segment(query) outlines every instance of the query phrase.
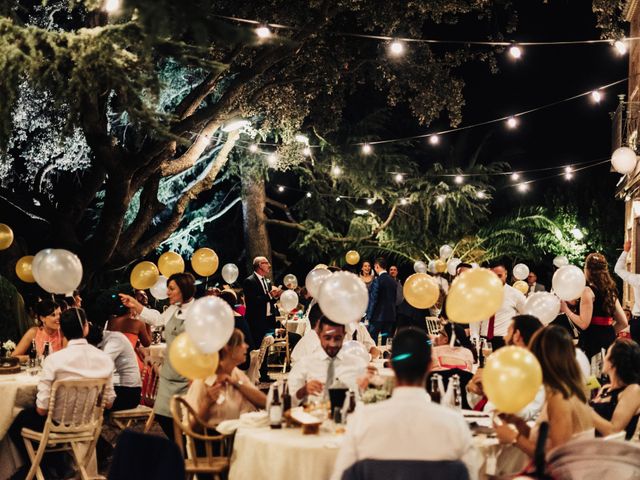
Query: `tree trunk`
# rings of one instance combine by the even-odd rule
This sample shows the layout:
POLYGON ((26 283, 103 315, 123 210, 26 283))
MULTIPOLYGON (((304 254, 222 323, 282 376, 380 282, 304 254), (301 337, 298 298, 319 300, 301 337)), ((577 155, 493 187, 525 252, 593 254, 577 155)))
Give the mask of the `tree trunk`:
POLYGON ((242 177, 242 195, 243 225, 246 253, 248 271, 252 271, 252 260, 257 256, 265 256, 271 261, 272 255, 271 246, 266 223, 265 206, 266 208, 266 195, 264 175, 253 172, 243 172, 242 177))

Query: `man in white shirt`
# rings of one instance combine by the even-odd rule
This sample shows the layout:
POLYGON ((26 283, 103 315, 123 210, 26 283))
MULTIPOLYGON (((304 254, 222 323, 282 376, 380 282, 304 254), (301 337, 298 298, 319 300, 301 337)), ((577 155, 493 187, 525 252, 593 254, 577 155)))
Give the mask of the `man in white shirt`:
MULTIPOLYGON (((391 361, 396 377, 396 384, 391 399, 376 404, 359 406, 348 424, 347 432, 336 460, 332 480, 340 480, 345 471, 358 467, 359 461, 396 461, 393 466, 398 472, 403 466, 399 461, 463 461, 471 479, 477 479, 479 469, 470 431, 460 412, 431 402, 425 388, 425 383, 431 364, 431 348, 426 334, 418 329, 411 327, 398 331, 393 342, 391 361)), ((415 464, 411 467, 414 478, 429 478, 429 464, 415 464)))
POLYGON ((310 354, 302 358, 293 365, 288 378, 290 390, 293 394, 293 404, 297 405, 306 398, 310 397, 321 398, 327 395, 329 387, 338 379, 354 391, 358 391, 358 381, 365 375, 367 363, 363 360, 352 356, 341 355, 341 350, 345 335, 345 325, 337 324, 322 316, 318 322, 317 331, 321 348, 315 350, 310 354))
POLYGON ((631 336, 634 341, 640 342, 640 274, 632 273, 626 270, 626 265, 627 257, 631 247, 631 241, 625 241, 623 251, 616 263, 614 269, 615 273, 624 281, 628 283, 633 288, 634 296, 634 304, 632 310, 632 316, 629 322, 631 336))
POLYGON ((294 363, 298 361, 302 358, 311 354, 317 349, 321 348, 319 338, 316 329, 318 322, 322 315, 319 305, 316 303, 310 307, 307 317, 309 322, 304 334, 300 340, 296 345, 291 352, 291 362, 294 363))
POLYGON ((471 336, 481 336, 489 340, 492 345, 494 351, 504 346, 505 344, 504 338, 513 317, 523 312, 526 297, 519 291, 507 284, 508 272, 504 265, 499 264, 491 269, 501 280, 504 286, 504 295, 503 302, 499 310, 489 319, 470 324, 471 336))

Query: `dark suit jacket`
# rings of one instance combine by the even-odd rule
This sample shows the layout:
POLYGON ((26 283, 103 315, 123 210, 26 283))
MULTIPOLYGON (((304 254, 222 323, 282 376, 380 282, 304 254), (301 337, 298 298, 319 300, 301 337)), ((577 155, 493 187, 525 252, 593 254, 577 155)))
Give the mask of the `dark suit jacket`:
POLYGON ((377 298, 370 321, 375 322, 395 322, 396 316, 397 282, 387 273, 383 273, 377 278, 378 286, 377 298))
MULTIPOLYGON (((271 311, 272 315, 276 314, 275 302, 265 293, 260 280, 255 273, 243 280, 243 291, 245 296, 246 308, 245 318, 251 330, 254 343, 253 348, 261 342, 265 332, 271 327, 266 317, 267 304, 271 302, 271 311)), ((265 278, 267 285, 267 289, 271 290, 271 283, 269 279, 265 278)))

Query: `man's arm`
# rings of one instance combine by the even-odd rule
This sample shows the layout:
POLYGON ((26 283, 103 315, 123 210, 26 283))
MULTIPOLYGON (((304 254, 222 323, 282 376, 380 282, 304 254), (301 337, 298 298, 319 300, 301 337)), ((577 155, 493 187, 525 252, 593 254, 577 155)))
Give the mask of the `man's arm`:
POLYGON ((631 246, 631 242, 627 241, 629 242, 625 242, 624 249, 617 261, 614 268, 614 272, 624 281, 628 283, 633 286, 640 286, 640 274, 636 274, 629 272, 626 268, 626 262, 629 250, 631 246))
POLYGON ((367 307, 366 316, 367 320, 371 320, 375 305, 377 301, 379 285, 378 276, 373 280, 369 294, 369 302, 367 307))
POLYGON ((52 385, 55 380, 55 372, 51 361, 45 360, 42 366, 42 370, 39 382, 37 387, 36 406, 37 413, 43 416, 48 413, 49 404, 51 388, 52 385))

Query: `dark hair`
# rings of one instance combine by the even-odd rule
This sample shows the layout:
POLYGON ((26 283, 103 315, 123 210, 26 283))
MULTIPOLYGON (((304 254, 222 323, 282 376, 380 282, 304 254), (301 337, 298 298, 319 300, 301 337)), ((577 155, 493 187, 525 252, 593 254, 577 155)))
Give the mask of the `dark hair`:
POLYGON ((235 294, 231 291, 227 290, 223 290, 219 293, 218 297, 225 301, 232 309, 235 307, 237 299, 235 294))
POLYGON ((38 317, 45 317, 50 315, 54 313, 55 309, 60 308, 58 304, 52 300, 44 299, 37 303, 35 307, 35 312, 38 317))
POLYGON ((88 333, 86 337, 87 342, 92 345, 96 346, 102 341, 103 337, 103 329, 98 326, 99 325, 94 325, 90 324, 89 327, 88 333))
POLYGON ((69 340, 78 339, 84 337, 83 327, 87 320, 86 314, 82 308, 70 308, 63 312, 60 319, 60 327, 62 334, 69 340))
POLYGON ((544 385, 557 392, 567 399, 574 395, 579 398, 585 404, 587 400, 583 386, 583 380, 581 371, 576 359, 575 350, 572 339, 567 330, 559 326, 551 325, 538 330, 533 336, 528 346, 541 365, 544 385))
POLYGON ((611 363, 616 369, 616 374, 622 382, 627 385, 636 384, 640 384, 640 345, 631 339, 619 338, 612 345, 609 354, 609 359, 611 363))
POLYGON ((323 316, 323 314, 318 304, 316 303, 311 306, 311 307, 309 311, 308 316, 311 328, 315 329, 318 322, 323 316))
POLYGON ((472 269, 473 267, 471 264, 462 262, 456 266, 456 273, 462 268, 472 269))
POLYGON ((319 320, 318 329, 321 333, 322 330, 324 325, 326 325, 335 328, 340 327, 346 330, 346 329, 345 325, 334 322, 327 318, 326 316, 322 315, 319 320))
POLYGON ((601 253, 590 253, 585 260, 585 274, 588 286, 599 291, 602 296, 602 304, 604 312, 609 316, 613 316, 615 309, 615 303, 618 298, 618 294, 616 285, 608 270, 608 264, 606 259, 601 253))
POLYGON ((334 265, 330 266, 328 266, 327 269, 328 270, 333 273, 338 272, 343 270, 339 267, 334 265))
POLYGON ((374 262, 374 264, 378 264, 383 270, 386 270, 387 268, 387 261, 385 257, 378 257, 374 262))
POLYGON ((498 262, 491 263, 489 268, 492 269, 500 267, 504 268, 508 273, 509 271, 509 270, 504 262, 502 262, 498 261, 498 262))
POLYGON ((407 327, 398 331, 394 337, 391 355, 391 363, 397 379, 409 383, 416 383, 424 380, 427 373, 431 359, 431 345, 428 336, 424 331, 414 327, 407 327))
POLYGON ((530 341, 533 336, 543 325, 537 317, 530 315, 517 315, 513 317, 514 325, 513 330, 519 332, 522 338, 525 345, 529 345, 530 341))
POLYGON ((182 273, 174 273, 169 277, 167 282, 174 281, 178 287, 182 295, 184 303, 185 302, 193 298, 196 292, 195 282, 195 278, 192 274, 188 272, 182 273))

